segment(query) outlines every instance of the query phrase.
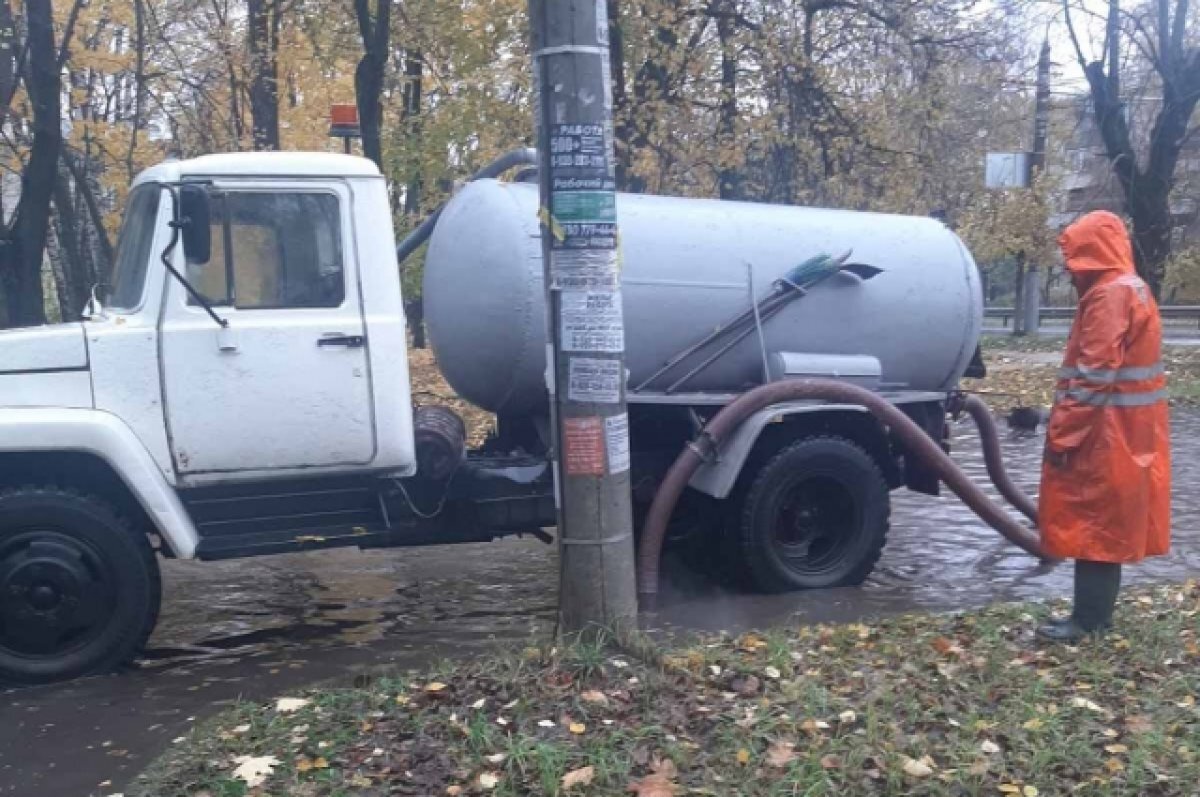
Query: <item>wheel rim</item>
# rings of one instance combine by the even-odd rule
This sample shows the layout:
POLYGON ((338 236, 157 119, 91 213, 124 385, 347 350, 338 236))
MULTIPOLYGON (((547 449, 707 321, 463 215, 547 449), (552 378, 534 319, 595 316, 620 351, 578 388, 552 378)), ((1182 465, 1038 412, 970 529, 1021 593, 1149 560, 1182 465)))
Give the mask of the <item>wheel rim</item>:
POLYGON ((776 518, 772 543, 774 550, 784 565, 795 573, 807 576, 826 575, 841 568, 848 559, 847 554, 856 546, 861 530, 861 513, 853 494, 843 482, 828 476, 811 476, 800 479, 783 495, 776 518))
POLYGON ((85 647, 103 633, 112 615, 116 600, 116 593, 109 565, 99 551, 80 539, 52 529, 28 529, 0 541, 0 651, 23 658, 46 659, 62 656, 85 647))

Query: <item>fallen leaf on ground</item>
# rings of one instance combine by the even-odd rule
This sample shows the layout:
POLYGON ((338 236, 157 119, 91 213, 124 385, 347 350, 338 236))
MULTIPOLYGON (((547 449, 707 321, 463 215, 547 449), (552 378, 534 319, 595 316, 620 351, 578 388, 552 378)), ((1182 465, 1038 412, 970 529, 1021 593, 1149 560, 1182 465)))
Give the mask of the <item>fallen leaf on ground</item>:
POLYGON ((479 774, 478 783, 483 789, 490 790, 494 789, 498 784, 500 779, 497 774, 489 772, 479 774))
POLYGON ((582 723, 571 723, 569 726, 570 733, 578 735, 585 733, 587 727, 582 723))
POLYGON ((905 757, 903 760, 903 771, 910 776, 916 778, 922 778, 930 776, 933 772, 933 768, 925 762, 920 760, 905 757))
POLYGON ((738 763, 744 765, 750 762, 751 754, 749 750, 745 748, 740 748, 736 754, 736 759, 738 763))
POLYGON ((544 728, 551 728, 555 727, 555 723, 551 720, 548 719, 538 720, 537 726, 544 728))
POLYGON ((770 766, 780 768, 785 768, 798 758, 797 754, 794 751, 794 744, 790 742, 780 741, 775 741, 768 749, 766 756, 767 762, 770 766))
POLYGON ((1031 785, 1027 785, 1022 788, 1023 797, 1038 797, 1040 791, 1035 787, 1031 785))
POLYGON ((246 783, 249 788, 254 788, 262 784, 280 762, 275 756, 240 756, 234 759, 238 765, 233 774, 237 778, 246 783))
POLYGON ((639 797, 673 797, 676 793, 676 785, 667 777, 660 773, 655 773, 639 780, 631 781, 626 789, 639 797))
POLYGON ((1116 758, 1109 758, 1104 763, 1105 768, 1112 773, 1117 773, 1125 770, 1125 766, 1123 762, 1116 758))
POLYGON ((576 786, 586 786, 591 784, 595 773, 593 766, 586 766, 566 773, 561 780, 561 784, 564 789, 569 789, 576 786))
POLYGON ((735 691, 741 696, 746 697, 755 695, 760 691, 761 684, 760 680, 754 675, 748 675, 743 678, 735 679, 732 684, 735 691))
POLYGON ((436 681, 428 684, 424 687, 425 691, 431 693, 437 693, 446 689, 447 685, 441 682, 436 682, 436 681))
POLYGON ((738 647, 745 651, 753 653, 760 649, 767 647, 767 642, 760 637, 754 634, 747 634, 742 637, 739 643, 738 647))
POLYGON ((764 674, 769 678, 773 679, 777 679, 781 678, 781 673, 779 669, 775 667, 771 666, 764 667, 764 674))
POLYGON ((1114 755, 1118 755, 1128 753, 1129 750, 1127 746, 1122 744, 1105 745, 1105 751, 1114 755))
POLYGON ((496 753, 491 755, 486 756, 485 759, 490 763, 495 764, 499 764, 503 762, 506 758, 506 753, 496 753))
POLYGON ((590 690, 582 692, 581 699, 586 702, 602 705, 608 705, 609 701, 607 696, 603 692, 596 690, 590 690))
POLYGON ((946 655, 955 650, 956 646, 952 641, 944 637, 938 637, 933 640, 931 644, 935 651, 942 655, 946 655))
POLYGON ((458 797, 462 794, 463 790, 461 786, 457 785, 452 785, 447 787, 445 794, 449 797, 458 797))
POLYGON ((986 754, 991 755, 999 753, 1001 748, 994 741, 986 740, 980 744, 981 751, 986 754))
POLYGON ((287 697, 277 699, 276 704, 276 712, 284 714, 294 713, 310 704, 311 700, 303 698, 294 698, 287 697))
POLYGON ((1153 728, 1153 723, 1149 716, 1143 715, 1134 715, 1126 718, 1125 723, 1126 728, 1131 732, 1136 733, 1150 732, 1153 728))
POLYGON ((1083 708, 1096 713, 1104 713, 1105 709, 1091 700, 1080 697, 1074 697, 1072 700, 1072 705, 1077 708, 1083 708))
POLYGON ((1002 793, 1009 794, 1019 794, 1021 791, 1020 787, 1015 784, 1003 783, 998 786, 998 790, 1002 793))
POLYGON ((810 734, 814 735, 818 734, 820 730, 826 730, 830 727, 828 723, 820 720, 807 719, 801 723, 801 729, 810 734))
POLYGON ((839 721, 844 724, 853 724, 857 718, 856 713, 852 710, 848 710, 842 712, 839 716, 839 721))
POLYGON ((820 759, 820 763, 823 768, 828 770, 833 769, 840 769, 842 766, 842 762, 839 756, 832 754, 827 754, 820 759))

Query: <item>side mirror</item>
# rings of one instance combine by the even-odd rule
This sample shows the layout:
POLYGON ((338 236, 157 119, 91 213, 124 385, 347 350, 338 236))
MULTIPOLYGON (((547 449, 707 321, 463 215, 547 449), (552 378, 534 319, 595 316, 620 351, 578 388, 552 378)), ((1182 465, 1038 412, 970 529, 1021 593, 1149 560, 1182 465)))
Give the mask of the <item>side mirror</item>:
POLYGON ((184 184, 179 188, 180 223, 183 248, 186 260, 189 264, 202 265, 210 261, 211 253, 211 213, 209 193, 204 185, 184 184))

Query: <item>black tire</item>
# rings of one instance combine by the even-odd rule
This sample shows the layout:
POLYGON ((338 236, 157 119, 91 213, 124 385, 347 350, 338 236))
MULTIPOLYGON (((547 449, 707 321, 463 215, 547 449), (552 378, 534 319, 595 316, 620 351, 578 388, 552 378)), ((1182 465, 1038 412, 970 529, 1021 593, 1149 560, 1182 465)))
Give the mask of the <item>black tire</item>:
POLYGON ((890 492, 880 468, 870 454, 851 441, 838 437, 813 437, 790 444, 761 466, 743 495, 735 538, 743 574, 751 586, 767 593, 861 584, 868 577, 881 555, 889 528, 890 492))
POLYGON ((138 655, 157 622, 162 586, 156 558, 147 538, 99 499, 55 487, 25 486, 0 492, 0 682, 31 684, 51 682, 114 669, 138 655))

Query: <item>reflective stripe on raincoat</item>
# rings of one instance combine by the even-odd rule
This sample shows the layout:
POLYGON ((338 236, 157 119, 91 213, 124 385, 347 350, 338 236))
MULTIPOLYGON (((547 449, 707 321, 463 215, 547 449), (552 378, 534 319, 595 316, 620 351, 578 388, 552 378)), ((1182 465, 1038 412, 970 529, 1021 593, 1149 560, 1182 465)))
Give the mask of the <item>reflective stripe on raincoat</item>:
POLYGON ((1128 235, 1120 219, 1108 212, 1093 212, 1067 228, 1059 239, 1068 267, 1080 291, 1079 307, 1069 337, 1048 428, 1039 504, 1039 524, 1046 552, 1053 557, 1117 563, 1136 562, 1147 556, 1166 554, 1169 547, 1170 465, 1166 379, 1161 359, 1162 330, 1157 306, 1146 284, 1136 275, 1128 235))

